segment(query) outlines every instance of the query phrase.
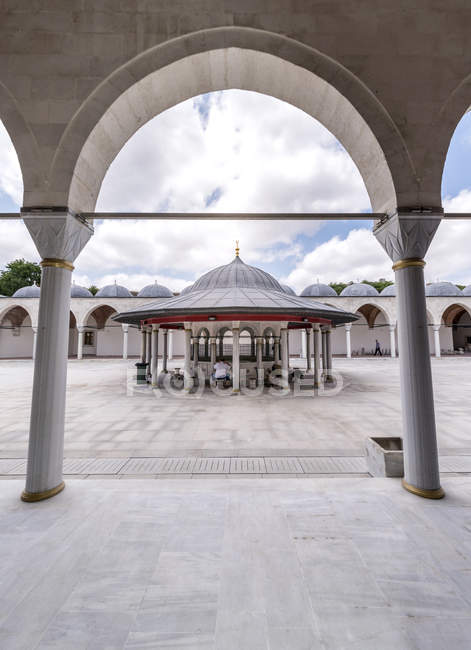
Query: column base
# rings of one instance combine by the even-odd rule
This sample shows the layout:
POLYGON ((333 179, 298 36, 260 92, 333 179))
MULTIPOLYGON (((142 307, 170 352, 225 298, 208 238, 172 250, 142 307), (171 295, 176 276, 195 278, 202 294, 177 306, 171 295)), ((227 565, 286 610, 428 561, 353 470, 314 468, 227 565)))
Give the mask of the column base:
POLYGON ((61 492, 66 486, 63 480, 58 486, 42 492, 34 493, 28 492, 24 490, 21 495, 21 500, 25 502, 36 502, 44 500, 52 497, 61 492))
POLYGON ((235 394, 236 394, 240 393, 240 389, 234 389, 231 391, 235 394))
POLYGON ((402 484, 403 488, 408 491, 415 495, 430 499, 440 499, 444 497, 445 493, 442 487, 435 489, 425 489, 419 488, 408 483, 403 479, 402 484))

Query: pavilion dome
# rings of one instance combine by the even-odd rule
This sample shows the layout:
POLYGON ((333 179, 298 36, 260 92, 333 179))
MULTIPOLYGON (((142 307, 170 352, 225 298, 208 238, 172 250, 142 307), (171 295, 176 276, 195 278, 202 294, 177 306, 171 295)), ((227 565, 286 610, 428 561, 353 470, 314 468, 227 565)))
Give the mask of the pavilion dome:
POLYGON ((462 290, 462 294, 465 296, 471 296, 471 284, 469 285, 468 285, 462 290))
POLYGON ((107 285, 99 290, 94 297, 105 298, 128 298, 133 296, 126 287, 119 285, 115 282, 115 283, 111 285, 107 285))
POLYGON ((396 289, 395 284, 394 284, 384 287, 383 289, 380 293, 381 296, 396 296, 396 289))
POLYGON ((71 298, 93 298, 93 294, 86 288, 82 286, 76 285, 74 282, 71 286, 71 298))
POLYGON ((281 284, 282 290, 286 293, 290 295, 296 295, 296 293, 289 285, 281 284))
POLYGON ((139 291, 138 297, 151 298, 173 298, 173 293, 165 286, 158 284, 156 280, 154 284, 149 284, 139 291))
POLYGON ((187 285, 180 293, 180 295, 185 295, 191 291, 193 287, 193 285, 187 285))
POLYGON ((231 263, 216 268, 206 273, 193 284, 191 291, 193 292, 210 289, 231 288, 247 288, 271 290, 286 293, 278 281, 269 273, 255 267, 245 264, 237 255, 231 263))
POLYGON ((40 295, 40 287, 36 285, 31 285, 33 286, 28 286, 20 288, 14 293, 12 297, 19 298, 38 298, 40 295))
POLYGON ((344 288, 340 294, 340 296, 347 297, 364 297, 369 296, 371 297, 379 295, 378 291, 372 286, 368 284, 364 283, 354 283, 344 288))
POLYGON ((306 287, 301 293, 301 297, 324 297, 337 296, 337 293, 334 288, 326 284, 320 283, 315 283, 306 287))
POLYGON ((436 282, 425 286, 425 290, 426 296, 462 296, 463 293, 457 286, 450 282, 436 282))

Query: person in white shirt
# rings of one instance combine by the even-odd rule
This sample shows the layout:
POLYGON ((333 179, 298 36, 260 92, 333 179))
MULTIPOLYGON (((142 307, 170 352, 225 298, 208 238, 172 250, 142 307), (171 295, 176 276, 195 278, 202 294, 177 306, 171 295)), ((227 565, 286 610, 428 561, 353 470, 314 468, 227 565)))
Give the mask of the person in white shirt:
POLYGON ((222 360, 220 360, 215 363, 213 376, 216 381, 221 379, 226 380, 230 379, 229 371, 230 369, 230 365, 226 363, 222 360))

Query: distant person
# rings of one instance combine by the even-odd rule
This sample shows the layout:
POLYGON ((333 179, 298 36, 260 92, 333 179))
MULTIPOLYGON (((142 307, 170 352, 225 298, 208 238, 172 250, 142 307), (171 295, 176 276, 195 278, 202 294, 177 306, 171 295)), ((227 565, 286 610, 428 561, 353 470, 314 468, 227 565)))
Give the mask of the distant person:
POLYGON ((214 369, 213 378, 216 380, 229 380, 230 378, 229 370, 231 366, 222 360, 218 360, 214 365, 214 369))
POLYGON ((378 339, 376 339, 375 349, 374 356, 375 356, 379 353, 380 356, 382 356, 382 353, 380 344, 378 339))

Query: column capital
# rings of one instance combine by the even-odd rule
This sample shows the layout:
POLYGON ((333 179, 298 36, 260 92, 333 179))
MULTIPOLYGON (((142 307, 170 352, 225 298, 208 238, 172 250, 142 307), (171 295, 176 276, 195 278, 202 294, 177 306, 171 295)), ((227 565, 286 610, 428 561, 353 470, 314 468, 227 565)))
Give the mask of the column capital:
POLYGON ((396 327, 396 324, 389 324, 388 327, 389 327, 389 331, 391 332, 395 331, 396 327))
POLYGON ((124 323, 123 322, 122 327, 123 332, 128 332, 129 326, 129 324, 124 323))
POLYGON ((438 332, 440 330, 441 326, 440 324, 432 324, 432 327, 433 331, 437 331, 438 332))
MULTIPOLYGON (((440 223, 443 212, 442 208, 430 208, 429 211, 410 209, 402 209, 378 225, 374 230, 375 236, 395 265, 400 261, 413 260, 421 261, 425 255, 440 223)), ((406 266, 397 266, 396 270, 406 266)))
POLYGON ((160 326, 161 325, 153 323, 155 324, 152 324, 152 331, 158 331, 160 328, 160 326))
POLYGON ((312 325, 312 329, 315 331, 319 331, 320 329, 320 324, 318 323, 313 323, 312 325))
POLYGON ((77 326, 77 329, 79 333, 83 333, 85 330, 85 326, 77 326))
POLYGON ((345 330, 349 332, 350 330, 351 332, 352 325, 351 321, 350 323, 345 323, 345 330))
POLYGON ((66 264, 73 268, 71 263, 75 260, 93 234, 93 228, 88 222, 67 212, 38 212, 30 213, 22 211, 24 222, 43 260, 43 266, 61 266, 66 269, 66 264))

